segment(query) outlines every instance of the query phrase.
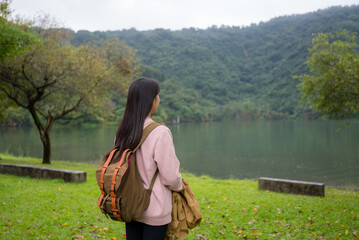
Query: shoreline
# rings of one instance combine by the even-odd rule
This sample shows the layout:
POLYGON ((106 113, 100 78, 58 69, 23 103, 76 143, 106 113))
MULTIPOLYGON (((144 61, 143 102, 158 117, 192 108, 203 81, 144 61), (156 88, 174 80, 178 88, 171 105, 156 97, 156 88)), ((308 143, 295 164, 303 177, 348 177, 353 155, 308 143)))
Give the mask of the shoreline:
MULTIPOLYGON (((51 160, 52 164, 45 164, 47 165, 42 164, 42 159, 34 157, 28 157, 16 156, 9 154, 0 153, 0 163, 14 163, 30 165, 43 166, 50 168, 57 168, 56 165, 75 166, 73 167, 84 165, 88 165, 96 167, 99 161, 83 162, 75 162, 67 160, 51 160), (10 159, 10 162, 3 161, 4 159, 10 159)), ((243 179, 235 178, 214 178, 208 175, 197 175, 190 172, 184 169, 180 169, 181 173, 193 175, 194 177, 202 179, 206 179, 206 178, 219 181, 228 181, 232 180, 237 181, 247 181, 258 182, 258 178, 247 178, 243 179)), ((348 191, 359 192, 359 186, 353 184, 347 185, 334 185, 332 184, 328 185, 324 183, 326 189, 335 189, 339 190, 348 191)))

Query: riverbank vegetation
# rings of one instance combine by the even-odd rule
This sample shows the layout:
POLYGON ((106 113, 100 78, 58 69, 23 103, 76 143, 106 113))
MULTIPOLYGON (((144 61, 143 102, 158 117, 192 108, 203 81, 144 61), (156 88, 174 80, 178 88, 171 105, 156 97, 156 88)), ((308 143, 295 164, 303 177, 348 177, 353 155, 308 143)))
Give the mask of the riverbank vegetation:
MULTIPOLYGON (((93 41, 112 40, 116 37, 135 51, 138 62, 139 71, 137 75, 145 75, 159 80, 161 87, 161 103, 157 117, 159 121, 167 122, 178 121, 218 121, 228 119, 251 119, 260 118, 269 119, 292 118, 317 118, 319 114, 309 109, 309 105, 300 104, 301 95, 298 88, 299 79, 292 77, 310 73, 305 61, 309 56, 308 49, 312 47, 313 34, 342 32, 345 28, 350 33, 359 32, 359 6, 355 5, 348 7, 334 7, 305 14, 277 17, 267 22, 263 22, 246 27, 234 26, 213 26, 207 29, 198 29, 192 28, 175 31, 160 29, 145 31, 138 31, 134 29, 100 32, 91 32, 84 30, 76 32, 66 29, 62 29, 72 36, 72 40, 65 42, 74 47, 81 47, 91 45, 93 41)), ((32 125, 31 115, 11 106, 5 114, 7 120, 1 123, 8 125, 32 125)), ((112 94, 111 99, 111 105, 116 111, 109 121, 119 121, 124 110, 125 94, 112 94)), ((95 119, 89 115, 81 119, 78 123, 103 121, 105 119, 95 119)), ((65 119, 62 123, 67 124, 65 119)))
MULTIPOLYGON (((250 180, 221 180, 213 179, 207 176, 197 176, 187 173, 183 173, 183 177, 188 181, 200 205, 203 216, 203 220, 199 226, 192 230, 186 239, 359 239, 359 192, 327 188, 325 198, 275 193, 257 190, 257 182, 250 180)), ((0 234, 2 239, 125 239, 124 223, 113 222, 107 219, 96 206, 97 198, 100 192, 96 183, 95 176, 96 164, 76 163, 64 161, 54 161, 50 167, 87 171, 87 182, 79 184, 65 183, 61 180, 34 179, 27 177, 20 177, 9 175, 1 175, 0 192, 2 198, 0 204, 1 217, 0 226, 0 234)), ((0 154, 0 163, 9 163, 41 165, 41 159, 13 156, 0 154)))

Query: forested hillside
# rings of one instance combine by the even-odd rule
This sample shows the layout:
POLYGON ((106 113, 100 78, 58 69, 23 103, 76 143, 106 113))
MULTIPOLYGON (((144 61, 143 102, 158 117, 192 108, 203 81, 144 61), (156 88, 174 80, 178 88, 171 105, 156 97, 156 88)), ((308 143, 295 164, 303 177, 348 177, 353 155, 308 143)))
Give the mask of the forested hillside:
POLYGON ((159 29, 148 31, 137 31, 133 29, 118 31, 97 32, 79 31, 74 34, 73 44, 80 44, 94 40, 117 37, 137 50, 137 54, 142 65, 143 75, 151 76, 160 80, 162 89, 162 103, 168 119, 174 119, 177 115, 186 120, 206 120, 239 117, 244 118, 261 116, 269 118, 278 117, 302 117, 310 112, 307 107, 301 105, 300 98, 297 88, 298 80, 292 76, 306 74, 308 69, 305 63, 311 43, 312 38, 314 33, 333 33, 346 29, 351 32, 359 32, 359 5, 349 7, 334 7, 306 14, 278 17, 264 23, 254 24, 248 27, 240 27, 214 26, 205 30, 191 28, 174 31, 159 29))
MULTIPOLYGON (((175 31, 160 29, 145 31, 139 31, 132 29, 118 31, 94 32, 83 30, 73 33, 72 45, 78 45, 85 44, 95 40, 118 38, 137 51, 138 60, 141 66, 142 75, 152 77, 160 81, 161 87, 161 102, 158 118, 163 121, 173 121, 179 119, 183 121, 205 121, 229 119, 251 119, 260 117, 265 119, 288 118, 309 118, 318 115, 299 102, 301 97, 297 87, 299 80, 292 76, 301 75, 309 72, 306 62, 313 35, 317 33, 330 33, 339 32, 346 29, 350 32, 359 32, 359 5, 348 7, 334 7, 306 14, 277 17, 267 22, 263 22, 246 27, 232 26, 213 26, 205 30, 192 28, 175 31)), ((117 105, 116 120, 122 115, 125 101, 124 96, 114 97, 113 102, 117 105)), ((15 109, 14 116, 19 113, 15 109)))

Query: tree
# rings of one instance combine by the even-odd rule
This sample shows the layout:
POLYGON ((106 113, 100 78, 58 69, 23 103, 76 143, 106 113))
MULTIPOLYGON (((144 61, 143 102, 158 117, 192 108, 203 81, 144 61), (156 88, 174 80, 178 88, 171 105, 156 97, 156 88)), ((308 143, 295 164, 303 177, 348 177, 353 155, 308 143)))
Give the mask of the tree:
POLYGON ((359 59, 358 46, 356 40, 356 33, 350 33, 346 31, 334 34, 325 34, 321 33, 316 35, 313 39, 313 47, 309 50, 311 55, 308 59, 307 63, 312 75, 304 75, 300 77, 301 82, 299 87, 303 94, 302 100, 310 104, 312 108, 320 112, 324 115, 337 119, 342 119, 346 117, 357 117, 359 108, 359 59))
POLYGON ((29 23, 21 23, 19 20, 15 22, 10 20, 11 10, 9 7, 10 1, 6 0, 2 0, 0 3, 0 61, 8 55, 15 55, 20 53, 29 46, 33 43, 39 40, 38 38, 29 32, 24 31, 29 27, 29 23))
MULTIPOLYGON (((34 43, 40 40, 35 36, 29 32, 25 32, 24 29, 26 29, 30 26, 27 24, 23 24, 19 22, 14 22, 9 20, 11 14, 11 10, 9 7, 10 1, 6 0, 0 2, 0 62, 7 56, 13 56, 22 53, 26 48, 34 43)), ((13 106, 12 102, 9 102, 4 93, 0 92, 0 120, 4 120, 4 113, 9 107, 13 106)))
POLYGON ((135 53, 127 46, 117 40, 97 42, 89 45, 83 45, 76 48, 68 44, 68 31, 47 25, 51 22, 47 19, 42 19, 42 24, 34 30, 43 42, 34 44, 31 49, 25 50, 23 54, 15 56, 7 56, 0 64, 0 89, 17 105, 29 111, 36 126, 39 131, 44 150, 43 155, 43 164, 50 164, 51 153, 50 132, 56 120, 65 119, 75 119, 91 115, 100 119, 110 115, 112 110, 111 92, 125 92, 130 81, 137 72, 135 53))

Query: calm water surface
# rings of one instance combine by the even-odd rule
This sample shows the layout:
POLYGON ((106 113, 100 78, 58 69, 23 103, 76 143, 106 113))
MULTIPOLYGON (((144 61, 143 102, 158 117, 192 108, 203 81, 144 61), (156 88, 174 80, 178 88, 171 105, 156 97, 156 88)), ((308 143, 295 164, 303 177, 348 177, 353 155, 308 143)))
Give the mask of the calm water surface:
MULTIPOLYGON (((343 125, 340 131, 337 131, 339 123, 334 121, 249 121, 240 122, 193 123, 169 126, 173 135, 177 155, 181 162, 181 167, 197 175, 209 175, 215 178, 246 178, 271 177, 310 181, 324 182, 329 185, 354 185, 359 186, 359 121, 353 121, 350 126, 343 125)), ((112 147, 116 127, 105 126, 107 127, 85 128, 76 127, 70 128, 56 128, 51 132, 52 144, 52 159, 85 162, 95 162, 112 147)), ((38 157, 42 157, 42 146, 36 128, 0 128, 0 152, 5 152, 13 154, 38 157)))

